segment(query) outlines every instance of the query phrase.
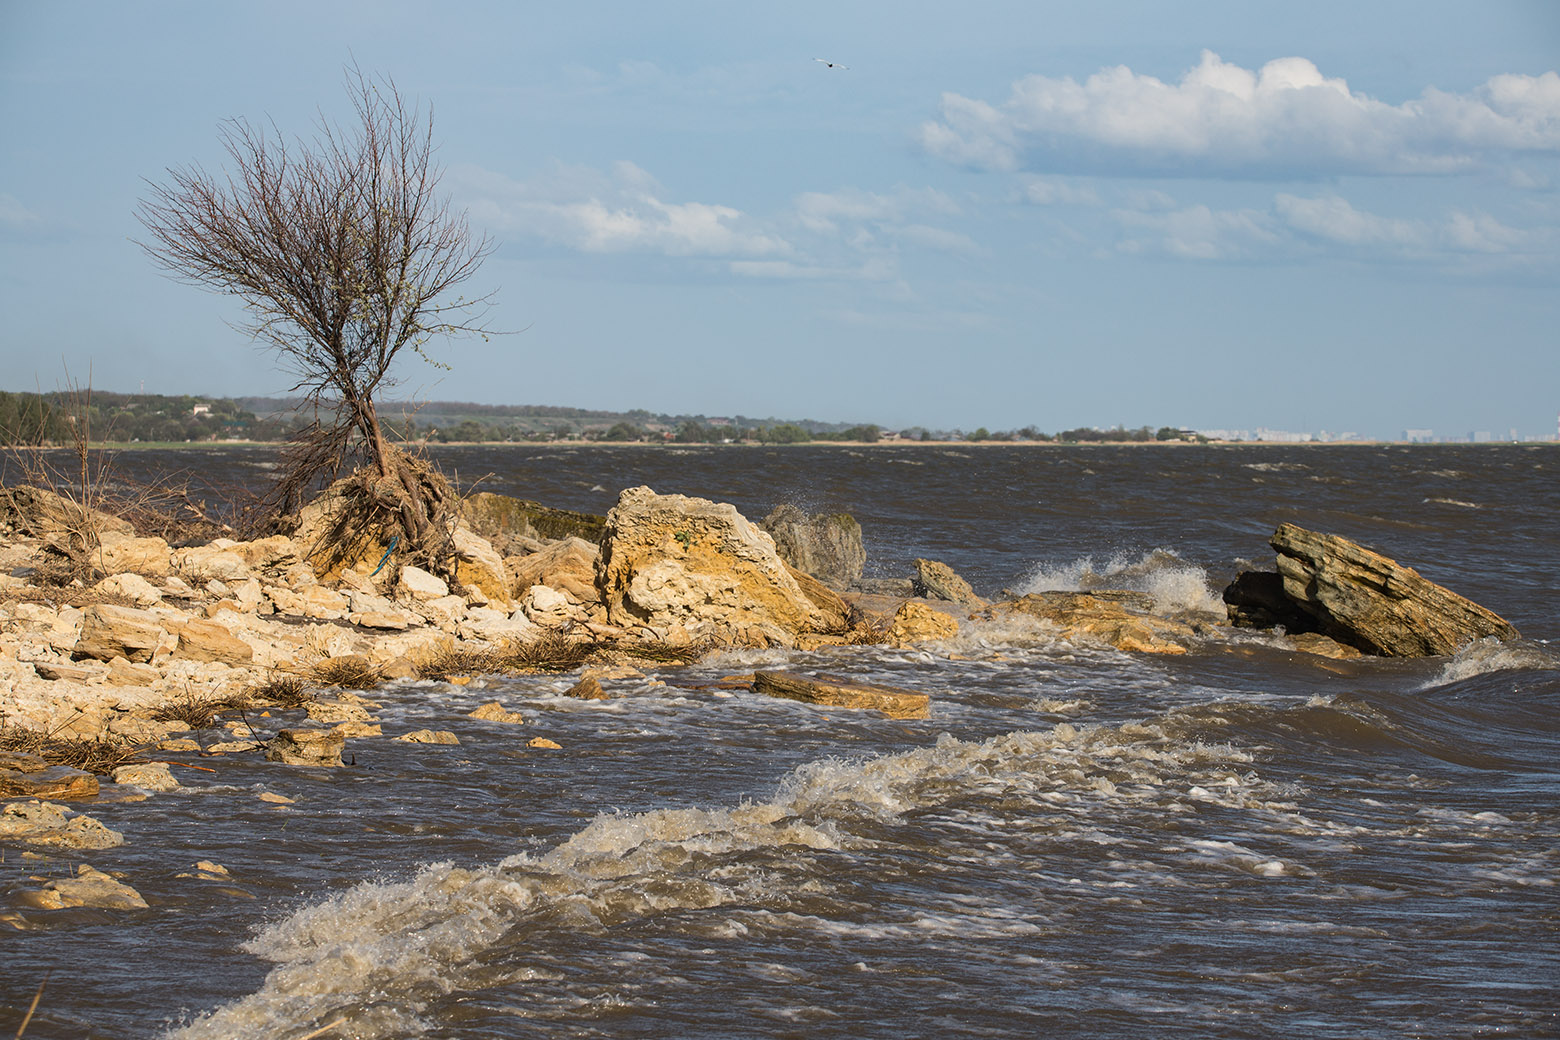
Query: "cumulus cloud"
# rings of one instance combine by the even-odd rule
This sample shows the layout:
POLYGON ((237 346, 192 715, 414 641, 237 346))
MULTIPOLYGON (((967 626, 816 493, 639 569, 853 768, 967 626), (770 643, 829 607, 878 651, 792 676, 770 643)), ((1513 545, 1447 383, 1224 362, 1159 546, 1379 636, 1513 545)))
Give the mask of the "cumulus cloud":
POLYGON ((1028 76, 1014 83, 1008 99, 999 105, 954 94, 943 95, 941 117, 920 127, 920 142, 929 153, 958 164, 994 170, 1101 171, 1268 177, 1355 174, 1453 173, 1472 168, 1485 153, 1494 152, 1560 152, 1560 73, 1498 75, 1465 95, 1428 88, 1418 98, 1394 105, 1352 90, 1344 79, 1327 76, 1303 57, 1279 58, 1251 71, 1204 50, 1200 63, 1172 84, 1121 66, 1103 69, 1081 83, 1069 77, 1028 76))
POLYGON ((718 204, 666 201, 664 191, 646 171, 631 162, 617 162, 608 175, 588 168, 556 167, 551 173, 529 181, 517 181, 492 172, 466 169, 453 173, 452 181, 474 220, 499 232, 518 231, 585 252, 608 253, 638 252, 711 257, 787 255, 792 249, 787 241, 761 228, 737 208, 718 204))

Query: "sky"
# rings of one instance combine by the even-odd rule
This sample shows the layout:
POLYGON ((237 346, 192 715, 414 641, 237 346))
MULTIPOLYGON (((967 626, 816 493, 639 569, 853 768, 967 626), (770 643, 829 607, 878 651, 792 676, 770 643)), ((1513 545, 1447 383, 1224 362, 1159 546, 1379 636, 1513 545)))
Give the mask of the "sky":
POLYGON ((409 355, 399 366, 396 397, 997 430, 1113 425, 1349 432, 1394 439, 1406 428, 1555 434, 1560 392, 1560 7, 1549 0, 1230 2, 732 3, 204 3, 0 2, 0 389, 35 390, 88 381, 98 390, 227 396, 284 394, 292 384, 276 359, 237 330, 239 303, 167 278, 138 246, 137 202, 175 166, 223 169, 223 121, 243 118, 310 141, 319 120, 350 117, 343 70, 353 62, 431 108, 446 192, 496 248, 468 291, 495 294, 488 322, 506 335, 433 344, 441 370, 409 355))

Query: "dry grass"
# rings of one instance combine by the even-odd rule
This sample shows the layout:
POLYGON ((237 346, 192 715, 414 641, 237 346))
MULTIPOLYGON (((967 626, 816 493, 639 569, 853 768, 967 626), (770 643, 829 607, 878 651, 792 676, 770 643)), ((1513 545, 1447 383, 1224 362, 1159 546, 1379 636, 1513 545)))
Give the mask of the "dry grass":
POLYGON ((321 686, 363 690, 372 689, 383 683, 383 677, 375 666, 366 658, 359 655, 347 655, 339 657, 326 658, 313 664, 308 671, 308 678, 321 686))
POLYGON ((265 679, 246 688, 242 695, 252 702, 260 702, 286 710, 299 709, 317 700, 305 681, 300 676, 275 673, 265 679))
POLYGON ((152 715, 153 720, 165 722, 180 721, 197 730, 210 728, 215 725, 219 716, 229 712, 240 713, 253 707, 253 702, 246 691, 237 694, 219 698, 204 698, 188 693, 166 703, 152 715))
POLYGON ((35 755, 54 765, 63 765, 101 775, 110 775, 115 768, 136 761, 140 746, 123 739, 104 734, 94 737, 69 737, 7 724, 0 724, 0 750, 35 755))
POLYGON ((850 604, 847 620, 846 645, 880 645, 888 642, 893 620, 891 615, 866 612, 854 604, 850 604))
POLYGON ((586 663, 601 647, 597 642, 576 640, 560 632, 548 630, 536 638, 526 642, 508 641, 495 653, 500 670, 518 672, 551 671, 567 671, 586 663))
POLYGON ((495 673, 502 670, 499 651, 458 647, 451 641, 441 645, 430 654, 415 662, 418 678, 445 682, 454 676, 495 673))
POLYGON ((717 644, 712 641, 707 641, 678 645, 649 641, 615 644, 612 649, 615 656, 639 663, 674 665, 691 665, 699 661, 717 648, 717 644))

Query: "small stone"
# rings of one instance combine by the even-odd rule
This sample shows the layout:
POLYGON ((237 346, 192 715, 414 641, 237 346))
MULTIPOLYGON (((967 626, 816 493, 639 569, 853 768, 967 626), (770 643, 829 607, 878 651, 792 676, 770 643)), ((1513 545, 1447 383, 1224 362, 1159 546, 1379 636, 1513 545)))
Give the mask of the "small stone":
POLYGON ((499 701, 493 700, 482 705, 470 713, 470 717, 486 721, 516 724, 522 724, 524 720, 523 714, 505 709, 499 701))
POLYGON ((355 722, 366 723, 374 720, 368 710, 358 705, 348 703, 325 701, 317 701, 307 705, 306 710, 310 720, 330 725, 347 722, 355 722))
POLYGON ((608 699, 609 695, 605 691, 598 680, 593 676, 585 676, 566 692, 566 696, 589 700, 595 700, 608 699))
POLYGON ((556 742, 550 739, 542 737, 536 737, 527 741, 526 746, 539 749, 561 750, 562 746, 556 742))
POLYGON ((71 816, 63 807, 50 802, 27 801, 9 803, 0 808, 0 840, 17 841, 35 845, 77 849, 101 849, 124 845, 123 835, 110 829, 94 818, 82 815, 71 816))
POLYGON ((450 731, 434 731, 426 729, 422 729, 403 734, 394 738, 396 741, 424 744, 451 745, 458 745, 460 742, 454 733, 450 731))
POLYGON ((25 772, 0 768, 0 797, 47 799, 57 801, 73 801, 91 798, 99 794, 99 781, 93 773, 62 766, 52 766, 41 770, 25 772))
POLYGON ((157 745, 158 750, 173 752, 201 752, 201 746, 196 740, 189 738, 173 738, 160 741, 157 745))
POLYGON ((267 791, 261 792, 258 796, 259 800, 269 803, 281 805, 285 805, 296 804, 296 800, 286 796, 276 793, 267 791))
POLYGON ((360 721, 345 721, 333 727, 333 732, 337 733, 346 738, 356 738, 382 735, 382 728, 379 724, 360 721))
POLYGON ((260 749, 263 745, 254 741, 229 741, 213 743, 204 749, 205 754, 226 754, 246 752, 260 749))

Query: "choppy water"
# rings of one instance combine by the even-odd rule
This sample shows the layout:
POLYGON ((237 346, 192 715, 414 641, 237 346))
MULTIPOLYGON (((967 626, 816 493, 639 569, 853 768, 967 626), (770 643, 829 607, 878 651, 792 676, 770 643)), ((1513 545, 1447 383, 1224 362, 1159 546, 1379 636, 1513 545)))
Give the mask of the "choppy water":
MULTIPOLYGON (((1288 654, 1255 635, 1181 658, 1141 657, 1056 640, 1038 627, 971 626, 939 653, 867 649, 811 654, 748 653, 611 684, 621 698, 587 703, 562 696, 573 677, 394 686, 379 693, 386 734, 424 727, 455 730, 459 748, 354 740, 355 766, 328 773, 227 759, 216 773, 180 770, 188 789, 145 803, 91 808, 129 843, 85 859, 125 874, 153 906, 137 913, 18 911, 24 930, 0 925, 0 1033, 53 972, 28 1037, 764 1037, 819 1036, 1560 1037, 1560 651, 1555 589, 1560 570, 1560 452, 1550 448, 871 449, 447 449, 440 461, 490 489, 601 512, 630 484, 730 501, 755 519, 779 502, 851 511, 863 522, 872 570, 899 576, 915 555, 946 560, 984 591, 1129 583, 1175 604, 1205 602, 1244 559, 1269 561, 1266 538, 1283 519, 1360 539, 1506 615, 1529 638, 1511 647, 1475 645, 1451 660, 1334 662, 1288 654), (930 692, 931 717, 907 722, 698 687, 759 664, 825 670, 930 692), (475 721, 464 714, 495 695, 528 716, 523 728, 475 721), (202 858, 226 865, 231 882, 176 878, 202 858), (531 735, 555 739, 561 752, 525 748, 531 735), (280 808, 256 797, 264 790, 297 799, 280 808)), ((23 859, 13 847, 0 865, 0 902, 77 861, 23 859)), ((263 451, 199 457, 208 474, 256 473, 263 451)))

